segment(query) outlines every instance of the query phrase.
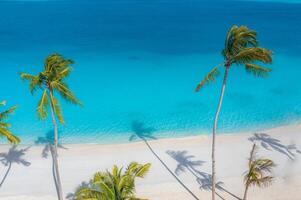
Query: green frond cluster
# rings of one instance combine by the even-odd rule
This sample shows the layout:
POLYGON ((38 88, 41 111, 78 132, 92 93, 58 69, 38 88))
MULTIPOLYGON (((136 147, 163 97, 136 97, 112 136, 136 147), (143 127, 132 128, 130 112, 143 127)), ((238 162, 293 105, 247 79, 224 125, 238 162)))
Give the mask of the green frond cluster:
POLYGON ((271 55, 272 55, 271 51, 268 50, 263 48, 256 47, 252 47, 250 48, 246 48, 241 51, 232 58, 232 63, 241 64, 251 63, 255 61, 259 61, 264 63, 268 63, 272 62, 272 58, 271 55))
POLYGON ((255 31, 249 29, 245 26, 232 26, 228 32, 226 38, 225 43, 225 47, 222 52, 223 55, 226 62, 229 66, 228 67, 232 64, 244 65, 249 73, 249 69, 251 69, 252 74, 258 76, 265 77, 272 70, 262 70, 263 67, 257 68, 259 67, 254 67, 256 62, 261 62, 265 64, 268 64, 272 62, 272 52, 266 48, 262 48, 258 46, 257 35, 255 31), (262 72, 266 72, 264 76, 260 76, 264 73, 262 72), (256 72, 257 69, 260 72, 256 72))
POLYGON ((254 154, 254 156, 249 162, 248 170, 249 171, 245 172, 244 181, 246 186, 248 187, 252 185, 255 186, 261 187, 265 187, 269 186, 272 182, 273 178, 274 177, 270 175, 272 171, 272 169, 276 166, 274 162, 272 160, 268 159, 260 158, 259 160, 254 154))
MULTIPOLYGON (((233 25, 227 33, 225 41, 224 49, 222 50, 222 54, 224 58, 224 66, 228 68, 233 64, 245 66, 246 71, 256 76, 261 77, 267 77, 271 69, 260 66, 256 63, 261 62, 265 64, 268 64, 272 62, 272 53, 270 50, 258 46, 257 35, 256 31, 252 30, 245 26, 239 26, 233 25)), ((200 90, 203 86, 210 83, 214 81, 219 74, 217 66, 208 73, 205 77, 197 86, 195 90, 196 92, 200 90)))
POLYGON ((267 77, 269 73, 272 70, 269 68, 261 67, 261 66, 254 64, 247 63, 245 66, 245 68, 247 72, 252 74, 256 76, 263 77, 267 77))
POLYGON ((254 47, 258 45, 257 37, 257 33, 254 31, 247 28, 249 27, 243 26, 237 27, 239 26, 233 25, 228 32, 226 37, 224 50, 222 51, 223 57, 224 55, 225 60, 229 60, 241 51, 241 50, 251 46, 252 47, 254 47))
POLYGON ((62 111, 58 100, 53 96, 56 91, 62 98, 68 102, 73 103, 71 104, 81 105, 80 101, 78 100, 69 88, 64 79, 69 76, 72 71, 71 64, 73 64, 73 61, 69 59, 65 59, 65 58, 58 54, 54 54, 49 56, 45 60, 44 67, 43 71, 36 75, 32 75, 25 73, 20 74, 22 80, 29 81, 29 89, 32 94, 38 89, 42 90, 42 95, 37 107, 36 111, 39 119, 46 119, 48 115, 49 107, 53 108, 54 112, 60 123, 65 123, 62 115, 62 111))
MULTIPOLYGON (((8 141, 10 143, 14 144, 18 144, 20 141, 20 139, 9 131, 10 124, 9 124, 6 122, 5 121, 15 110, 17 107, 15 106, 1 112, 0 113, 0 136, 5 137, 8 141)), ((0 102, 0 106, 4 106, 6 103, 7 102, 4 101, 0 102)))
POLYGON ((138 176, 138 178, 144 178, 149 171, 151 164, 139 164, 133 161, 126 169, 124 173, 122 168, 119 169, 117 166, 114 166, 111 171, 103 172, 97 172, 94 176, 89 185, 78 188, 75 194, 75 200, 89 200, 93 199, 98 200, 143 200, 143 199, 135 197, 135 180, 138 176))
POLYGON ((200 81, 195 90, 197 92, 205 85, 215 81, 217 77, 218 77, 220 73, 218 69, 218 67, 214 67, 204 78, 202 81, 200 81))

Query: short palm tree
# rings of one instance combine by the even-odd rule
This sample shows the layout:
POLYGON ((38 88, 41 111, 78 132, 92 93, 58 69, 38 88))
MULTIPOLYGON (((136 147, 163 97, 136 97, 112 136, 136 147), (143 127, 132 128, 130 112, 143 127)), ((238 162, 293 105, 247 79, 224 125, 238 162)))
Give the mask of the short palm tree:
POLYGON ((224 48, 222 54, 224 58, 224 62, 218 65, 211 70, 197 86, 195 90, 198 91, 204 86, 210 83, 215 81, 217 76, 220 74, 219 69, 222 65, 225 71, 220 96, 217 109, 215 115, 212 134, 213 134, 212 139, 212 200, 215 200, 215 185, 216 181, 215 164, 215 141, 218 118, 222 103, 229 71, 232 65, 244 66, 245 70, 250 73, 256 76, 262 77, 266 77, 271 70, 271 69, 263 67, 258 65, 258 61, 266 64, 272 62, 271 51, 267 49, 258 46, 257 35, 255 31, 249 29, 245 26, 241 26, 239 27, 235 25, 231 27, 227 34, 224 48))
POLYGON ((138 176, 138 178, 144 178, 149 171, 151 164, 139 164, 133 161, 126 169, 124 172, 116 166, 114 166, 111 172, 107 171, 108 172, 100 172, 96 173, 88 186, 81 187, 75 192, 74 199, 79 200, 143 200, 143 199, 135 197, 135 180, 138 176))
POLYGON ((63 195, 59 172, 57 153, 58 141, 58 131, 56 118, 62 124, 64 124, 64 120, 62 114, 60 105, 58 100, 53 96, 57 93, 65 100, 73 104, 81 105, 80 103, 69 88, 65 81, 65 80, 70 74, 72 70, 70 66, 74 61, 65 58, 58 54, 52 54, 46 58, 43 69, 44 70, 36 75, 33 75, 25 73, 21 73, 22 80, 29 81, 29 89, 32 94, 38 89, 42 91, 42 95, 37 107, 36 110, 38 118, 43 120, 47 118, 49 109, 51 112, 52 119, 54 130, 54 139, 53 144, 51 150, 53 161, 53 174, 59 200, 63 200, 63 195))
MULTIPOLYGON (((8 141, 8 142, 13 144, 17 144, 21 141, 20 140, 18 137, 11 133, 9 129, 10 126, 11 125, 4 121, 15 111, 16 107, 17 106, 15 106, 1 112, 0 113, 0 136, 5 137, 8 141)), ((0 106, 4 106, 6 103, 7 102, 4 101, 0 102, 0 106)))
POLYGON ((245 190, 243 200, 247 200, 247 193, 250 186, 252 186, 265 187, 270 185, 273 179, 274 178, 268 174, 270 174, 272 169, 275 165, 273 161, 269 159, 262 159, 264 158, 258 159, 256 157, 256 146, 254 143, 252 150, 250 154, 250 157, 248 165, 248 171, 245 172, 244 180, 245 184, 245 190))

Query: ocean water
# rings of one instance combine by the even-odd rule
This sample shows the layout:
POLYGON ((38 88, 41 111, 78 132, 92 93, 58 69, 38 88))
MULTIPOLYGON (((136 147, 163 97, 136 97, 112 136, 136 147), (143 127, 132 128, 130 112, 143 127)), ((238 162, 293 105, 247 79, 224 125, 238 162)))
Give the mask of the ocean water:
POLYGON ((6 99, 9 105, 18 105, 18 110, 10 120, 12 124, 12 131, 21 137, 23 143, 31 144, 52 132, 51 121, 38 121, 35 112, 36 105, 41 94, 37 92, 33 97, 29 92, 27 84, 22 82, 18 76, 19 72, 37 73, 42 67, 44 58, 53 52, 57 52, 75 61, 73 74, 68 80, 70 87, 84 104, 83 109, 66 103, 62 104, 66 124, 59 128, 61 141, 65 143, 109 143, 128 142, 132 132, 144 132, 157 138, 186 136, 200 134, 210 134, 214 114, 217 104, 221 83, 221 76, 215 84, 205 88, 199 93, 194 92, 195 86, 212 67, 222 61, 221 52, 227 30, 234 24, 247 26, 258 31, 261 46, 269 48, 274 51, 273 71, 268 78, 264 79, 254 77, 246 73, 242 67, 233 67, 230 72, 218 128, 218 132, 228 133, 248 130, 255 131, 299 121, 301 116, 301 56, 301 3, 285 2, 243 1, 151 0, 122 0, 112 1, 108 0, 90 1, 79 0, 69 1, 0 1, 0 66, 1 82, 0 99, 6 99))

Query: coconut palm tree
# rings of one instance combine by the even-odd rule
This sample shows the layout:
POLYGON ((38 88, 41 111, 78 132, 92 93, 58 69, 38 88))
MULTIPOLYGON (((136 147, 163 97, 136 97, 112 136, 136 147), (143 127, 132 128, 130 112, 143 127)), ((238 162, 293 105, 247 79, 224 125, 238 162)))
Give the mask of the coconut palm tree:
POLYGON ((138 176, 138 178, 144 178, 149 171, 151 165, 150 163, 144 164, 139 164, 135 162, 131 162, 124 172, 116 166, 114 166, 111 172, 107 171, 108 172, 97 172, 94 176, 89 185, 85 185, 77 189, 73 198, 77 200, 137 200, 143 200, 143 199, 135 197, 135 180, 138 176))
POLYGON ((273 161, 269 159, 262 159, 264 158, 257 159, 255 153, 256 155, 256 145, 254 144, 251 152, 250 155, 248 166, 248 171, 245 172, 244 180, 245 186, 245 190, 243 200, 247 200, 247 193, 250 186, 252 186, 265 187, 270 185, 273 179, 273 177, 267 174, 270 174, 272 169, 275 165, 273 161))
POLYGON ((40 100, 36 109, 37 115, 39 119, 43 120, 47 118, 50 109, 54 131, 54 139, 51 151, 53 162, 53 175, 58 197, 59 200, 63 200, 63 195, 59 172, 57 146, 58 148, 58 134, 57 119, 62 124, 64 124, 64 120, 62 114, 60 105, 58 99, 53 96, 58 93, 65 101, 78 105, 81 105, 66 83, 65 80, 70 74, 72 70, 70 66, 74 61, 65 58, 58 54, 52 54, 45 59, 45 62, 43 67, 43 71, 35 75, 25 73, 21 73, 22 80, 29 81, 29 89, 32 94, 38 89, 42 91, 42 95, 40 100))
MULTIPOLYGON (((17 106, 15 106, 1 112, 0 113, 0 136, 5 137, 8 141, 8 142, 13 144, 17 144, 21 141, 20 140, 18 137, 11 133, 9 129, 10 126, 11 125, 4 121, 15 111, 16 107, 17 106)), ((6 101, 2 101, 1 103, 0 101, 0 106, 4 106, 6 103, 6 101)))
POLYGON ((272 52, 269 50, 258 46, 257 35, 255 31, 249 29, 245 26, 239 26, 233 25, 229 30, 226 37, 224 49, 222 50, 222 54, 224 58, 224 62, 218 65, 211 70, 197 86, 195 90, 197 92, 204 86, 210 83, 215 81, 217 76, 220 74, 219 68, 223 66, 224 72, 224 76, 221 91, 217 108, 215 115, 212 134, 212 200, 215 200, 215 185, 216 181, 215 164, 215 141, 218 119, 224 95, 229 71, 232 65, 243 66, 247 72, 260 77, 266 77, 271 70, 271 69, 258 65, 259 61, 266 64, 272 62, 272 52))

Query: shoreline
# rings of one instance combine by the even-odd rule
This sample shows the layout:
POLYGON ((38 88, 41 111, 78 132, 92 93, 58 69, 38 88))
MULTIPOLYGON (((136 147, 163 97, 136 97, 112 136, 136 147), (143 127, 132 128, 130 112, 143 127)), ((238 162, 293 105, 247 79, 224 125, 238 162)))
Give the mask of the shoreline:
MULTIPOLYGON (((151 141, 155 140, 155 141, 172 139, 200 137, 211 137, 212 133, 212 131, 211 130, 207 131, 201 130, 176 130, 174 131, 158 131, 154 132, 154 135, 163 135, 163 137, 159 137, 155 139, 149 139, 149 141, 151 141), (185 134, 183 134, 188 132, 190 134, 186 135, 185 134), (173 138, 172 135, 176 135, 173 138), (173 134, 173 133, 177 133, 178 134, 173 134)), ((301 119, 297 119, 299 120, 293 120, 293 122, 288 122, 267 126, 269 125, 263 125, 259 127, 261 128, 248 128, 250 129, 245 128, 245 130, 241 131, 235 130, 237 131, 229 131, 219 132, 219 130, 217 130, 217 135, 220 136, 228 136, 226 135, 232 136, 244 134, 248 134, 267 131, 272 130, 284 128, 289 128, 297 126, 301 124, 301 119)), ((63 145, 71 146, 76 145, 74 146, 81 145, 113 145, 128 144, 132 144, 141 141, 137 140, 131 141, 128 139, 127 140, 123 138, 122 140, 118 142, 117 140, 111 141, 101 140, 106 142, 86 142, 82 143, 78 142, 72 143, 66 142, 62 142, 63 145)), ((25 143, 20 142, 22 143, 17 146, 42 146, 45 144, 25 143)), ((134 134, 133 132, 124 132, 121 134, 130 136, 134 134)), ((6 143, 2 141, 1 143, 0 141, 0 146, 5 146, 5 145, 9 146, 10 145, 6 143)), ((97 141, 101 141, 99 138, 97 141)), ((76 140, 82 140, 80 139, 82 138, 78 139, 76 140)))
MULTIPOLYGON (((64 145, 64 148, 59 148, 59 159, 64 196, 71 192, 83 181, 88 181, 96 171, 110 169, 115 163, 119 166, 125 166, 133 160, 142 163, 151 162, 152 166, 149 174, 142 180, 137 180, 137 196, 154 200, 164 199, 169 200, 190 200, 194 199, 184 187, 175 179, 174 175, 193 193, 200 199, 210 199, 210 190, 204 186, 210 173, 210 151, 211 143, 210 136, 199 135, 187 137, 152 140, 147 141, 154 152, 153 154, 143 141, 119 144, 78 144, 64 145), (193 169, 202 176, 196 178, 186 169, 177 174, 176 170, 178 166, 185 163, 185 158, 196 163, 193 169), (163 166, 162 161, 170 169, 171 173, 163 166), (154 154, 159 157, 161 162, 154 154), (177 155, 177 157, 170 156, 177 155)), ((301 188, 301 176, 300 172, 301 166, 301 123, 296 125, 284 126, 258 132, 257 137, 252 131, 239 134, 220 134, 217 138, 217 174, 218 180, 224 183, 223 188, 241 198, 243 190, 243 181, 242 174, 246 170, 247 160, 252 143, 249 139, 253 137, 260 147, 258 152, 259 156, 269 157, 278 165, 274 171, 275 180, 271 187, 264 189, 250 188, 249 199, 264 200, 268 199, 283 200, 295 200, 301 193, 297 188, 301 188)), ((51 159, 41 157, 44 146, 31 146, 25 151, 23 159, 31 164, 27 166, 21 164, 13 163, 12 168, 2 187, 0 195, 1 200, 52 200, 56 199, 51 170, 51 159)), ((228 193, 218 190, 219 194, 228 200, 236 199, 228 193)), ((0 163, 0 179, 8 168, 0 163)), ((0 152, 7 152, 9 145, 0 145, 0 152)), ((17 150, 26 149, 29 145, 20 145, 17 150)))

